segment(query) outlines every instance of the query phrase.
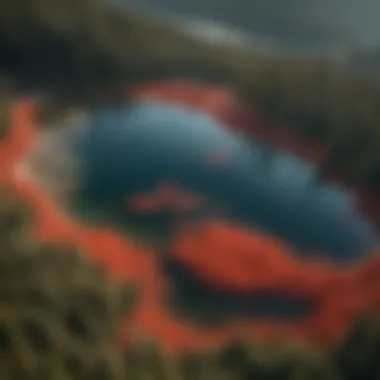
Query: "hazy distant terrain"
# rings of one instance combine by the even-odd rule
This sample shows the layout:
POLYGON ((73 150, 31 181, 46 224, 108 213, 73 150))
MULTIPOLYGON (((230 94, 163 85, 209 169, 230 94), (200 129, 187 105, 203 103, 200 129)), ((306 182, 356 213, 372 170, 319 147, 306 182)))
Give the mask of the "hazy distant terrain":
POLYGON ((249 33, 268 35, 279 42, 290 46, 313 47, 325 47, 367 45, 375 45, 380 43, 380 24, 378 20, 380 12, 380 1, 374 0, 223 0, 198 0, 194 1, 182 0, 123 0, 113 0, 113 2, 123 5, 126 3, 134 8, 154 13, 160 15, 177 15, 192 18, 203 18, 229 24, 249 33))

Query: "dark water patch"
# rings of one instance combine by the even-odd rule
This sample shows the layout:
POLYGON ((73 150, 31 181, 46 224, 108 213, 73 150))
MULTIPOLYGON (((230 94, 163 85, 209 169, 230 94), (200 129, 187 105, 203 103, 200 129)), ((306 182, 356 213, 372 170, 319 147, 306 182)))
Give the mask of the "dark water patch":
POLYGON ((221 323, 236 318, 249 318, 268 319, 294 321, 306 316, 313 311, 315 306, 313 300, 305 298, 297 298, 280 290, 276 292, 255 292, 248 294, 230 293, 216 289, 211 289, 181 264, 170 261, 166 261, 163 266, 163 271, 170 279, 172 292, 168 301, 169 304, 173 304, 174 311, 184 316, 190 316, 203 322, 208 323, 221 323))

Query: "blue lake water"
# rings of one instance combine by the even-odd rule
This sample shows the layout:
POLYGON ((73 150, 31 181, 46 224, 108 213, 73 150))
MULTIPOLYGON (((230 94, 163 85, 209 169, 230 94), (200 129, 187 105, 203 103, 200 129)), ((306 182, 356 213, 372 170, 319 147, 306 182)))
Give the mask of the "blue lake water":
POLYGON ((280 237, 301 250, 312 252, 324 252, 337 261, 358 258, 372 247, 377 239, 376 234, 368 223, 361 219, 355 209, 354 199, 347 190, 316 181, 316 168, 312 163, 304 161, 285 152, 266 147, 260 142, 249 141, 231 132, 228 128, 209 116, 184 108, 156 103, 141 103, 132 107, 122 106, 110 106, 95 110, 91 113, 80 133, 74 134, 71 143, 85 168, 82 191, 95 207, 102 205, 112 211, 126 213, 125 200, 130 196, 143 191, 150 191, 161 181, 171 181, 182 189, 204 195, 210 205, 221 206, 228 217, 280 237), (211 165, 207 163, 207 156, 214 152, 223 151, 229 159, 222 165, 211 165))
MULTIPOLYGON (((172 213, 150 214, 142 217, 134 214, 126 207, 126 201, 133 195, 151 191, 160 183, 169 180, 185 192, 201 194, 207 201, 195 214, 199 218, 218 215, 284 239, 301 254, 324 254, 337 263, 359 259, 367 254, 377 241, 377 234, 355 209, 354 197, 347 190, 316 180, 316 167, 311 163, 257 141, 248 141, 211 117, 185 108, 159 103, 138 103, 140 104, 105 106, 92 110, 72 128, 56 129, 42 141, 41 146, 49 147, 42 156, 43 170, 48 166, 48 174, 55 183, 65 184, 60 153, 67 152, 81 169, 71 196, 71 209, 77 218, 96 220, 105 226, 123 226, 131 234, 131 221, 144 231, 148 226, 159 234, 172 225, 169 221, 179 216, 172 213), (222 152, 225 160, 215 165, 208 159, 214 153, 222 152)), ((184 314, 201 316, 211 323, 217 323, 235 316, 274 317, 292 320, 313 311, 314 301, 309 299, 296 299, 280 290, 271 294, 258 293, 245 295, 231 294, 211 289, 180 263, 164 259, 161 268, 172 281, 172 299, 184 314)))

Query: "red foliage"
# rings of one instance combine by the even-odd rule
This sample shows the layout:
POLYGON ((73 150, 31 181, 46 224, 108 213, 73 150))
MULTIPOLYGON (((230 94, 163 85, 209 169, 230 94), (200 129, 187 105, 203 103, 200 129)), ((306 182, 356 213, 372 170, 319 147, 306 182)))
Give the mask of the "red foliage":
MULTIPOLYGON (((164 348, 175 350, 215 346, 239 335, 255 337, 280 337, 311 342, 315 344, 331 344, 345 332, 358 312, 366 308, 380 306, 380 256, 374 255, 364 263, 352 268, 334 267, 331 263, 307 262, 296 259, 285 245, 264 236, 254 235, 235 226, 216 222, 196 228, 184 227, 170 244, 170 252, 173 257, 185 264, 211 285, 245 292, 257 289, 279 289, 297 295, 306 295, 317 301, 317 307, 313 314, 300 322, 294 323, 267 320, 261 321, 244 320, 234 321, 220 328, 200 328, 173 317, 164 306, 163 299, 168 285, 159 271, 155 254, 127 237, 121 237, 108 230, 93 230, 66 218, 36 183, 29 179, 15 175, 15 163, 26 154, 38 136, 34 123, 34 102, 26 101, 15 105, 13 115, 13 123, 10 135, 0 146, 0 180, 8 185, 32 206, 36 213, 36 232, 42 239, 54 241, 72 241, 88 255, 88 259, 100 264, 115 281, 134 282, 140 286, 139 303, 133 316, 127 318, 120 330, 121 344, 128 344, 131 334, 142 331, 156 338, 164 348)), ((215 110, 216 105, 209 97, 207 106, 215 110)), ((173 90, 176 100, 184 92, 173 90)), ((193 94, 195 104, 198 95, 193 94)))
POLYGON ((158 184, 156 188, 152 192, 146 193, 141 193, 131 197, 126 201, 127 207, 137 214, 149 214, 164 211, 178 212, 189 210, 194 210, 200 207, 203 202, 202 196, 181 189, 176 185, 166 181, 158 184))
POLYGON ((230 224, 216 221, 206 223, 200 226, 185 228, 177 234, 170 247, 171 257, 185 265, 194 273, 211 287, 238 292, 266 291, 271 290, 300 297, 307 297, 315 302, 317 306, 312 314, 292 328, 315 342, 326 343, 338 337, 343 326, 347 326, 360 310, 377 306, 377 291, 380 281, 374 274, 379 269, 380 257, 374 253, 368 262, 344 267, 320 260, 307 260, 298 258, 286 245, 269 237, 257 234, 230 224))

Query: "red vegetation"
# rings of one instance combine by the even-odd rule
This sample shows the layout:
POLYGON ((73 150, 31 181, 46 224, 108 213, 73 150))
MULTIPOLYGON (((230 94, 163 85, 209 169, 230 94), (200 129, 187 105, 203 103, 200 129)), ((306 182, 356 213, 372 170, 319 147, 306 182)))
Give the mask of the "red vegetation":
POLYGON ((203 202, 202 196, 197 194, 183 191, 176 185, 169 182, 161 182, 151 193, 143 193, 130 197, 127 201, 127 205, 134 213, 143 214, 150 214, 163 211, 168 211, 177 212, 194 210, 200 207, 203 202))
POLYGON ((375 251, 367 262, 345 267, 318 260, 297 259, 295 254, 284 244, 270 237, 263 236, 227 223, 215 221, 179 231, 170 246, 171 257, 185 265, 200 278, 211 287, 237 292, 272 291, 287 293, 295 297, 307 297, 315 302, 316 308, 312 314, 291 328, 316 343, 326 343, 333 341, 361 310, 378 306, 380 280, 370 277, 369 272, 374 273, 380 269, 380 258, 375 251))
MULTIPOLYGON (((241 292, 264 289, 279 289, 294 295, 307 296, 315 300, 317 307, 312 315, 297 323, 266 320, 246 320, 234 321, 220 328, 199 328, 184 321, 175 319, 165 307, 163 301, 168 285, 158 269, 157 256, 125 236, 121 237, 108 230, 93 230, 66 218, 36 183, 29 179, 16 176, 14 168, 16 162, 26 154, 38 136, 35 126, 33 102, 26 101, 15 105, 13 113, 13 124, 9 137, 0 144, 0 181, 8 185, 32 206, 36 213, 36 232, 42 239, 54 241, 71 241, 84 251, 88 258, 102 266, 115 281, 134 282, 140 287, 139 303, 133 316, 126 320, 120 331, 121 344, 127 344, 131 334, 141 331, 156 338, 166 349, 177 350, 214 346, 240 335, 263 338, 270 337, 279 337, 326 345, 331 344, 346 331, 357 314, 367 308, 376 308, 380 306, 380 257, 375 254, 364 263, 351 268, 335 267, 330 263, 325 263, 299 260, 281 243, 263 236, 254 235, 235 226, 217 222, 197 227, 181 227, 170 245, 170 255, 191 268, 194 272, 211 286, 230 289, 241 292)), ((217 114, 228 111, 227 102, 222 106, 209 94, 207 104, 201 103, 203 107, 217 114)), ((183 90, 174 87, 172 97, 177 100, 183 96, 183 90)), ((195 88, 186 95, 199 106, 195 88)), ((222 96, 220 92, 214 90, 216 96, 222 96)))

